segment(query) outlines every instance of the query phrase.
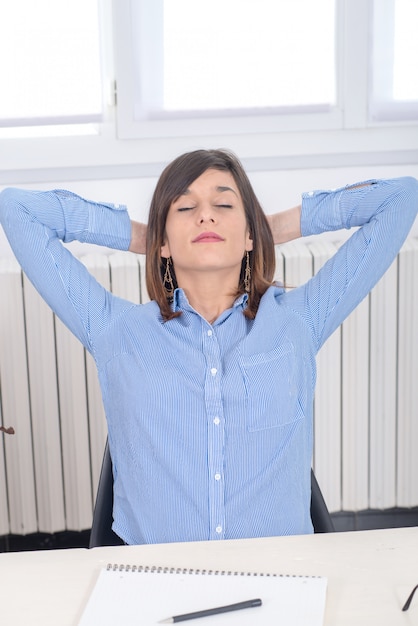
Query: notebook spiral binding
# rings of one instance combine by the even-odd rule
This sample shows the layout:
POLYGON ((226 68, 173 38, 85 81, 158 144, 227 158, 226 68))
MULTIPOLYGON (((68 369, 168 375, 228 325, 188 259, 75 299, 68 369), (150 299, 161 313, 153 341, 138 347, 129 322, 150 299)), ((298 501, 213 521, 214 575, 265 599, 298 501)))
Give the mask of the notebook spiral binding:
MULTIPOLYGON (((298 578, 306 578, 306 576, 296 575, 291 575, 272 573, 263 573, 226 570, 199 569, 189 568, 158 566, 132 565, 125 564, 108 563, 106 569, 114 571, 136 573, 178 574, 197 575, 235 577, 233 576, 256 577, 298 578)), ((310 578, 318 578, 318 576, 310 576, 310 578)))

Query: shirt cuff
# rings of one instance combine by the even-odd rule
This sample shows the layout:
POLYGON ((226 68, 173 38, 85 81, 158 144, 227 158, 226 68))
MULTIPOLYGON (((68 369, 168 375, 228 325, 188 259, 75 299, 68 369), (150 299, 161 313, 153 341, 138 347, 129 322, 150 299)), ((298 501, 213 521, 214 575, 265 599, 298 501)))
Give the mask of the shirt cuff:
POLYGON ((94 244, 120 250, 128 250, 131 239, 131 221, 125 205, 116 205, 109 203, 99 203, 83 199, 72 192, 57 190, 56 192, 62 205, 65 218, 65 234, 64 241, 68 242, 76 239, 80 242, 94 244))
POLYGON ((302 193, 301 230, 302 236, 306 236, 318 234, 325 232, 343 229, 349 229, 353 226, 359 225, 367 221, 369 215, 360 217, 359 223, 353 223, 353 215, 358 208, 360 200, 369 193, 372 187, 377 181, 373 180, 369 180, 363 182, 333 190, 319 190, 302 193))

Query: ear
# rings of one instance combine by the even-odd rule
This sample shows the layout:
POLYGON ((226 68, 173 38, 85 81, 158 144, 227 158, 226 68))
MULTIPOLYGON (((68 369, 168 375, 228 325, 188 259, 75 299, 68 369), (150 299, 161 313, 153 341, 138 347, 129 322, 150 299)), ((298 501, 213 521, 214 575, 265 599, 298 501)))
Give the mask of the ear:
POLYGON ((168 258, 171 256, 169 244, 166 240, 163 245, 161 247, 160 256, 164 258, 168 258))
POLYGON ((253 250, 253 239, 252 239, 249 231, 247 231, 246 238, 246 242, 245 249, 246 251, 250 251, 253 250))

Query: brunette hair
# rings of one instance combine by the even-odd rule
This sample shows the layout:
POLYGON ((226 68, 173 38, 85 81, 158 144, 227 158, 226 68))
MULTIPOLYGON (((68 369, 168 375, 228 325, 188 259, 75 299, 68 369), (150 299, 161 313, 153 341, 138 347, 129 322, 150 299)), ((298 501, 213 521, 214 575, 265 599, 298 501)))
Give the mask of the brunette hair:
MULTIPOLYGON (((274 244, 269 224, 241 163, 233 153, 223 150, 197 150, 179 156, 166 167, 159 178, 151 201, 147 231, 146 252, 146 283, 149 296, 158 303, 163 319, 168 320, 181 314, 172 312, 171 299, 167 295, 163 281, 167 261, 161 258, 161 248, 165 240, 165 230, 167 215, 171 204, 179 198, 199 176, 209 169, 231 172, 242 198, 250 235, 253 241, 253 249, 249 253, 251 272, 251 283, 247 307, 243 314, 250 319, 254 319, 262 296, 272 283, 275 269, 275 259, 274 244)), ((244 283, 244 275, 246 259, 244 255, 239 283, 236 294, 237 296, 245 292, 244 283)), ((174 281, 176 287, 175 275, 171 267, 174 281)))

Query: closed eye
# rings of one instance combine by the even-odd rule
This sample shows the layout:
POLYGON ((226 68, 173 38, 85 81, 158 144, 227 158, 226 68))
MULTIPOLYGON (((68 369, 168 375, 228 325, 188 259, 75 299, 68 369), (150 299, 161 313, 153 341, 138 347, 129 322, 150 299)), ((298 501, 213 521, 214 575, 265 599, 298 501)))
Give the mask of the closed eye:
MULTIPOLYGON (((219 208, 232 209, 233 207, 233 205, 229 204, 218 204, 214 205, 215 208, 219 208)), ((188 206, 182 206, 177 209, 179 212, 183 212, 191 210, 192 210, 196 207, 188 206)))

